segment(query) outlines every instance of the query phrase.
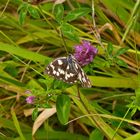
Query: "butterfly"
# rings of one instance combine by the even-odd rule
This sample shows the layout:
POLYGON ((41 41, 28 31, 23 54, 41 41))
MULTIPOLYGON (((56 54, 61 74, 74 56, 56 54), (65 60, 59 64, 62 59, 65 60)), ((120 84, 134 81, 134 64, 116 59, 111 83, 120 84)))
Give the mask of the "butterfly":
POLYGON ((45 74, 47 74, 54 77, 55 78, 59 80, 61 80, 67 83, 72 84, 77 83, 79 80, 80 82, 82 86, 82 87, 86 87, 87 88, 91 87, 91 83, 89 79, 85 73, 84 72, 80 65, 79 65, 77 61, 72 54, 70 54, 66 57, 61 57, 57 58, 48 65, 45 70, 45 74))

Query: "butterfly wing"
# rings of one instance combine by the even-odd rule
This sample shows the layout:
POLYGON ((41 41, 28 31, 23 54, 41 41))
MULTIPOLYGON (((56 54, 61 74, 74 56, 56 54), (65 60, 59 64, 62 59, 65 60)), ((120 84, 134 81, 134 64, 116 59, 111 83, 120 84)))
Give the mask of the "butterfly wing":
POLYGON ((76 59, 75 60, 74 56, 72 56, 73 64, 75 68, 76 71, 77 69, 78 76, 77 77, 77 81, 78 79, 81 83, 82 87, 85 87, 90 88, 92 86, 90 80, 89 79, 81 67, 78 63, 76 59))
POLYGON ((57 79, 60 80, 64 81, 64 82, 72 84, 72 83, 76 83, 77 81, 77 77, 78 77, 77 73, 70 68, 70 65, 67 60, 67 57, 61 57, 54 60, 54 61, 49 64, 46 68, 45 73, 52 76, 57 79))
MULTIPOLYGON (((80 71, 78 75, 78 78, 81 83, 82 87, 85 87, 90 88, 92 86, 90 80, 89 79, 83 70, 79 68, 80 71)), ((80 65, 79 64, 79 66, 80 66, 80 65)))

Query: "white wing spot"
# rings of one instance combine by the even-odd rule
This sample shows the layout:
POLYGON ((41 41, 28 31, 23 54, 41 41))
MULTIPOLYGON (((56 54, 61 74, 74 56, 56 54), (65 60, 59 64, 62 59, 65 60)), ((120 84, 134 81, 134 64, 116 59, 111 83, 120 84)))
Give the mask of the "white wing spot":
POLYGON ((82 78, 83 82, 87 82, 86 81, 85 77, 82 78))
POLYGON ((60 60, 58 60, 58 64, 61 65, 64 63, 60 60))
POLYGON ((82 72, 83 77, 85 75, 83 71, 82 72))
POLYGON ((50 63, 50 67, 54 70, 54 66, 51 64, 50 63))
POLYGON ((59 72, 56 72, 56 75, 59 76, 59 72))
POLYGON ((69 64, 66 69, 69 70, 69 64))
POLYGON ((58 67, 58 72, 59 70, 60 74, 64 74, 64 70, 63 70, 59 68, 58 67))
POLYGON ((78 68, 78 66, 75 62, 75 66, 77 70, 78 68))
POLYGON ((61 69, 60 73, 63 74, 65 73, 64 70, 61 69))
POLYGON ((53 71, 54 76, 56 73, 56 71, 53 71))
POLYGON ((68 79, 70 76, 71 78, 70 74, 67 74, 68 79))
POLYGON ((75 75, 72 73, 70 73, 70 76, 73 77, 75 75))
POLYGON ((61 74, 61 69, 59 68, 58 69, 58 70, 61 74))
POLYGON ((81 82, 82 81, 82 77, 80 73, 79 72, 78 78, 81 82))
POLYGON ((65 77, 66 81, 68 78, 66 73, 65 77))

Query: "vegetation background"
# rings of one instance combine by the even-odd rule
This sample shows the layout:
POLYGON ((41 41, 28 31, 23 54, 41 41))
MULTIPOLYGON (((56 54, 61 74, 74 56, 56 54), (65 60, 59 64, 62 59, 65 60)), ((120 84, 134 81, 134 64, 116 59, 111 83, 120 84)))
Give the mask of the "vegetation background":
POLYGON ((139 67, 140 53, 139 49, 140 45, 140 0, 55 0, 32 0, 28 1, 16 0, 0 0, 0 140, 29 140, 33 139, 38 140, 104 140, 140 140, 140 90, 139 67), (46 66, 51 62, 53 58, 66 55, 66 45, 68 52, 73 53, 75 45, 80 43, 81 40, 86 40, 91 42, 98 49, 98 53, 93 62, 83 69, 92 81, 93 87, 86 89, 81 88, 77 90, 77 85, 69 85, 43 74, 46 66), (29 96, 34 96, 36 100, 31 104, 27 104, 25 99, 29 96))

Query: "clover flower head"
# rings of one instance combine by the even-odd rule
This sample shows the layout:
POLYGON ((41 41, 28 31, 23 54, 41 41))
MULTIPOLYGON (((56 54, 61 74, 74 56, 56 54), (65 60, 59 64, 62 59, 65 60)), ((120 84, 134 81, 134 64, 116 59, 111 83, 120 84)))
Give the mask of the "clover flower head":
POLYGON ((29 96, 26 98, 26 102, 29 104, 32 104, 34 102, 35 98, 35 96, 29 96))
POLYGON ((84 66, 92 62, 98 51, 96 47, 95 49, 94 45, 93 47, 89 41, 87 41, 83 40, 81 44, 80 45, 76 45, 75 47, 75 51, 74 56, 78 62, 81 66, 84 66))

